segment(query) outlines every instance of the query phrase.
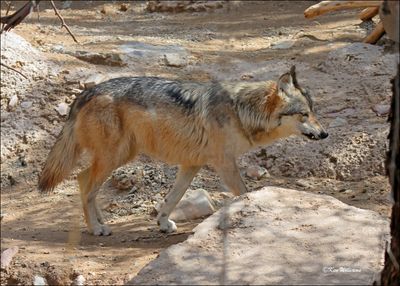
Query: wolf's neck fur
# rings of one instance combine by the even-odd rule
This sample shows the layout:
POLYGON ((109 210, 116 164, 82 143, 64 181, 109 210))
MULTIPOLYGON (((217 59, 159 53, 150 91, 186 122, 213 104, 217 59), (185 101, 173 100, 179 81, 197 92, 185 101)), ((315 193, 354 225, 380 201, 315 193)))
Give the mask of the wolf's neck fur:
POLYGON ((268 132, 270 115, 274 112, 279 100, 277 93, 277 83, 273 81, 260 82, 240 83, 227 87, 231 90, 231 94, 234 101, 235 107, 242 125, 243 125, 244 129, 250 131, 249 136, 260 131, 268 132))

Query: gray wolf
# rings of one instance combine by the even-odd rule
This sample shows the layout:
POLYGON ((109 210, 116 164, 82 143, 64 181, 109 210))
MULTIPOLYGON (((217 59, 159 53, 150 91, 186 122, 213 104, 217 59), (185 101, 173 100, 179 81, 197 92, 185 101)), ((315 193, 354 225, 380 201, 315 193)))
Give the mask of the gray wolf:
POLYGON ((97 235, 109 235, 112 231, 104 224, 100 209, 96 204, 96 196, 101 186, 113 170, 134 159, 138 153, 143 153, 168 163, 180 165, 173 188, 166 197, 157 218, 161 232, 176 232, 176 225, 168 216, 182 197, 194 177, 201 167, 207 164, 212 166, 219 175, 228 189, 236 195, 241 195, 247 191, 236 163, 236 158, 247 151, 291 135, 302 135, 314 140, 325 139, 328 135, 316 119, 313 110, 313 102, 307 90, 301 87, 296 79, 295 66, 290 71, 281 75, 277 81, 249 82, 186 82, 154 77, 127 77, 111 79, 82 92, 72 104, 68 119, 48 157, 39 180, 39 189, 43 191, 53 190, 55 186, 68 176, 83 150, 89 151, 92 156, 92 165, 77 176, 80 190, 85 220, 90 231, 97 235))

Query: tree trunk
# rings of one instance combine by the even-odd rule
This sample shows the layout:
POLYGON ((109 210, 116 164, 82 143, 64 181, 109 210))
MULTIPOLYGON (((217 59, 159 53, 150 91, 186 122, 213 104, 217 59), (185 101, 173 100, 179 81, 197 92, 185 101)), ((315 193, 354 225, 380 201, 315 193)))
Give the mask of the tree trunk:
POLYGON ((384 268, 381 274, 381 285, 400 285, 400 271, 399 267, 400 259, 400 108, 399 81, 400 65, 398 65, 397 76, 392 81, 392 90, 393 94, 392 99, 391 112, 388 119, 391 125, 389 136, 389 150, 387 154, 386 169, 389 177, 389 181, 391 185, 394 204, 392 208, 391 227, 391 242, 386 251, 385 256, 385 263, 384 268))

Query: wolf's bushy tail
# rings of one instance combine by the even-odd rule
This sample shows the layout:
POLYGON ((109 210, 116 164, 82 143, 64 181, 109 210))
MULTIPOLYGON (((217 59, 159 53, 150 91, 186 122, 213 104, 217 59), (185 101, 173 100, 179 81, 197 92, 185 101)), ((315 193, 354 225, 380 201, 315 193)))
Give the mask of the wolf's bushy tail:
POLYGON ((52 191, 55 187, 58 184, 69 175, 77 160, 81 150, 76 140, 76 136, 74 131, 75 119, 71 117, 66 123, 58 137, 47 159, 39 180, 39 190, 45 192, 52 191))

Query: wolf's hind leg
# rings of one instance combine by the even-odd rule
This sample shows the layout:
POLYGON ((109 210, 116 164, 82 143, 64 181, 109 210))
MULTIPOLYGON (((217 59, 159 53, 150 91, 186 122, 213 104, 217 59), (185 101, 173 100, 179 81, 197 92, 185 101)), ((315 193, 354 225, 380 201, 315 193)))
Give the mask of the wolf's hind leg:
POLYGON ((95 235, 110 235, 111 231, 109 227, 103 224, 103 220, 99 209, 96 202, 96 197, 102 183, 97 180, 93 176, 93 166, 81 172, 78 176, 78 181, 80 189, 83 208, 85 220, 90 231, 95 235))
POLYGON ((82 203, 86 222, 90 231, 95 235, 111 235, 111 229, 106 225, 105 225, 101 211, 97 204, 96 199, 97 194, 100 188, 103 183, 114 169, 131 160, 135 157, 136 153, 134 149, 130 149, 129 152, 122 152, 107 156, 103 154, 102 159, 94 158, 92 166, 79 174, 78 178, 81 194, 82 203))
POLYGON ((181 199, 185 192, 189 186, 192 180, 201 167, 198 166, 180 166, 174 185, 172 189, 166 197, 158 215, 157 220, 161 231, 169 233, 174 232, 178 229, 175 224, 172 220, 169 220, 169 216, 176 205, 181 199))

